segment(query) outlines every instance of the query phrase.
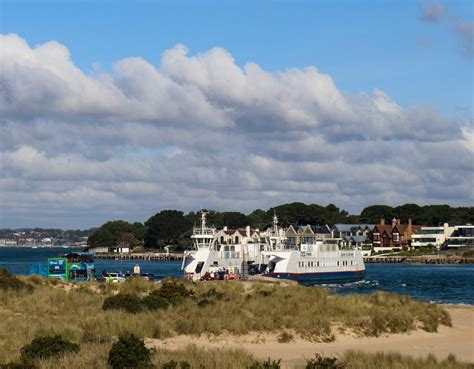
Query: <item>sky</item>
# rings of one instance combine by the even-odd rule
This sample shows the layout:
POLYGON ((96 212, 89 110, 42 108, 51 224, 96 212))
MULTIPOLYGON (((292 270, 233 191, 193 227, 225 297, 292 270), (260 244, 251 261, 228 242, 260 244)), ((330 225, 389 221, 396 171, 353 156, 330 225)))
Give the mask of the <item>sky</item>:
POLYGON ((0 0, 0 227, 88 228, 113 219, 143 222, 161 209, 197 210, 201 207, 244 212, 295 201, 325 205, 332 203, 355 214, 371 204, 399 205, 403 203, 474 205, 474 128, 473 111, 474 9, 471 1, 191 1, 156 2, 148 1, 46 1, 0 0))

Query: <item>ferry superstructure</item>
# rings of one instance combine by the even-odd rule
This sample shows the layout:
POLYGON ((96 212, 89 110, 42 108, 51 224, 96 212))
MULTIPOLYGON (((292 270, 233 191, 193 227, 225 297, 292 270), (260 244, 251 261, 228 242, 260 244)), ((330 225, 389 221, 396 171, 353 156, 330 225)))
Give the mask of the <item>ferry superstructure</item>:
POLYGON ((263 254, 264 251, 279 250, 284 248, 285 235, 284 230, 277 225, 277 219, 274 215, 274 224, 272 228, 267 231, 264 242, 255 242, 232 244, 219 244, 216 239, 216 229, 212 227, 208 227, 206 223, 206 214, 204 211, 201 216, 201 226, 193 228, 193 233, 191 237, 193 249, 185 251, 183 258, 182 269, 185 275, 194 280, 199 280, 207 273, 222 270, 230 270, 234 273, 239 274, 245 274, 249 264, 267 265, 269 257, 263 254))
POLYGON ((365 266, 361 252, 358 250, 352 250, 340 249, 337 244, 326 244, 321 241, 314 244, 302 244, 300 250, 284 250, 264 252, 269 258, 268 266, 265 275, 276 278, 295 280, 302 283, 333 282, 355 281, 363 279, 365 275, 365 266))

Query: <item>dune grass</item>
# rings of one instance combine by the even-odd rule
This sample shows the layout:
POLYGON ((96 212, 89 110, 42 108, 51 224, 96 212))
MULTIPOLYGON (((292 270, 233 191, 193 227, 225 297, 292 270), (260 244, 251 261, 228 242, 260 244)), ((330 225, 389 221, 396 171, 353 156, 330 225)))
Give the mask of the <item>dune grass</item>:
POLYGON ((437 305, 412 300, 408 297, 382 292, 366 295, 339 296, 321 288, 310 288, 302 286, 287 287, 258 283, 226 282, 186 284, 186 288, 194 293, 180 303, 161 310, 141 310, 134 314, 119 310, 102 310, 105 298, 122 293, 133 294, 142 298, 160 286, 138 279, 111 285, 92 283, 75 284, 49 281, 24 276, 20 280, 33 287, 16 290, 0 289, 0 363, 17 360, 22 346, 42 335, 58 335, 81 345, 81 359, 68 355, 60 360, 82 360, 74 368, 97 367, 118 334, 129 332, 143 338, 164 338, 182 334, 188 335, 219 334, 228 333, 238 335, 254 332, 279 332, 287 331, 306 339, 316 341, 330 341, 334 339, 333 333, 335 324, 342 330, 349 330, 358 334, 376 336, 381 334, 407 332, 419 328, 432 332, 441 324, 449 326, 451 322, 448 313, 437 305))
POLYGON ((347 351, 339 362, 343 363, 343 369, 473 369, 473 364, 465 363, 458 361, 453 355, 449 355, 445 360, 439 360, 431 354, 425 357, 415 358, 397 353, 387 353, 379 352, 374 354, 366 353, 359 351, 347 351))

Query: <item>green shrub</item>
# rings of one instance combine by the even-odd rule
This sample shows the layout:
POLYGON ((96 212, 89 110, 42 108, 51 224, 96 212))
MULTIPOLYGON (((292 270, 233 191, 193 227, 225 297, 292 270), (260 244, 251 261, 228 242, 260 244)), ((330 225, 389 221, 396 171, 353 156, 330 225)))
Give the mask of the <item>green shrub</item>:
POLYGON ((286 343, 290 342, 294 340, 294 336, 290 333, 286 331, 283 331, 278 337, 278 342, 281 343, 286 343))
POLYGON ((219 292, 213 287, 206 292, 201 295, 202 297, 211 300, 211 299, 222 300, 224 296, 225 298, 226 293, 224 292, 219 292))
POLYGON ((322 357, 321 355, 317 354, 316 354, 314 359, 311 359, 307 361, 305 368, 308 369, 342 369, 343 365, 337 363, 337 359, 335 357, 329 358, 331 357, 322 357))
POLYGON ((467 257, 471 258, 474 257, 474 250, 467 250, 469 251, 464 251, 462 255, 464 257, 469 258, 467 257))
POLYGON ((247 368, 249 369, 280 369, 281 367, 281 359, 277 361, 269 359, 262 362, 256 361, 247 368))
POLYGON ((21 362, 18 363, 14 362, 9 362, 11 363, 1 364, 0 365, 0 369, 35 369, 39 368, 33 363, 29 363, 21 362))
POLYGON ((191 369, 191 365, 186 361, 180 361, 178 367, 178 363, 175 361, 171 360, 171 361, 164 363, 162 366, 163 369, 191 369))
POLYGON ((180 369, 191 369, 191 364, 190 366, 189 362, 185 361, 180 361, 180 369))
POLYGON ((16 291, 25 290, 31 290, 32 288, 31 286, 25 283, 19 279, 12 275, 10 273, 8 270, 2 268, 1 270, 0 268, 0 290, 12 290, 16 291))
POLYGON ((35 359, 42 359, 47 358, 52 356, 61 355, 67 353, 75 353, 80 351, 79 345, 78 345, 62 338, 61 336, 57 335, 55 336, 44 336, 35 338, 29 345, 24 346, 21 350, 21 358, 23 362, 27 363, 35 359))
POLYGON ((172 279, 164 279, 161 286, 157 293, 161 297, 167 300, 170 304, 175 305, 179 304, 185 299, 193 296, 193 292, 187 289, 185 285, 172 279))
POLYGON ((178 364, 178 363, 172 360, 168 362, 163 364, 162 368, 165 369, 176 369, 178 364))
POLYGON ((158 294, 158 291, 152 291, 149 295, 143 298, 142 303, 144 307, 150 310, 165 309, 166 309, 170 306, 169 302, 158 294))
POLYGON ((145 368, 151 367, 151 352, 145 345, 143 340, 132 334, 124 334, 119 336, 118 341, 114 343, 109 353, 108 364, 114 369, 122 369, 145 368))
POLYGON ((214 303, 213 301, 206 298, 205 298, 201 300, 197 303, 198 307, 204 307, 210 305, 214 303))
POLYGON ((124 310, 130 313, 135 313, 139 312, 143 309, 142 300, 137 296, 129 294, 117 294, 119 295, 112 296, 105 299, 102 308, 103 310, 114 309, 120 310, 124 310))

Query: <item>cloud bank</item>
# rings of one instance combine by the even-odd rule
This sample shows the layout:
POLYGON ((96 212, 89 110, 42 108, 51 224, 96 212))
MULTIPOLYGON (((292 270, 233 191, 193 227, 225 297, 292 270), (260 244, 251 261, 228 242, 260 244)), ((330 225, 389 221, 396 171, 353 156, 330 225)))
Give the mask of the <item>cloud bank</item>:
POLYGON ((383 90, 351 95, 338 89, 332 78, 314 66, 269 73, 253 62, 239 67, 226 49, 215 48, 192 56, 183 44, 164 51, 158 66, 137 57, 118 61, 110 72, 85 73, 75 66, 66 47, 54 41, 32 47, 21 37, 12 34, 1 36, 0 104, 1 226, 31 225, 81 227, 97 225, 106 220, 117 218, 142 221, 162 208, 198 209, 201 205, 209 208, 247 210, 293 201, 333 203, 353 211, 374 203, 397 204, 407 202, 428 203, 473 204, 473 125, 443 116, 431 107, 415 106, 403 109, 383 90))

